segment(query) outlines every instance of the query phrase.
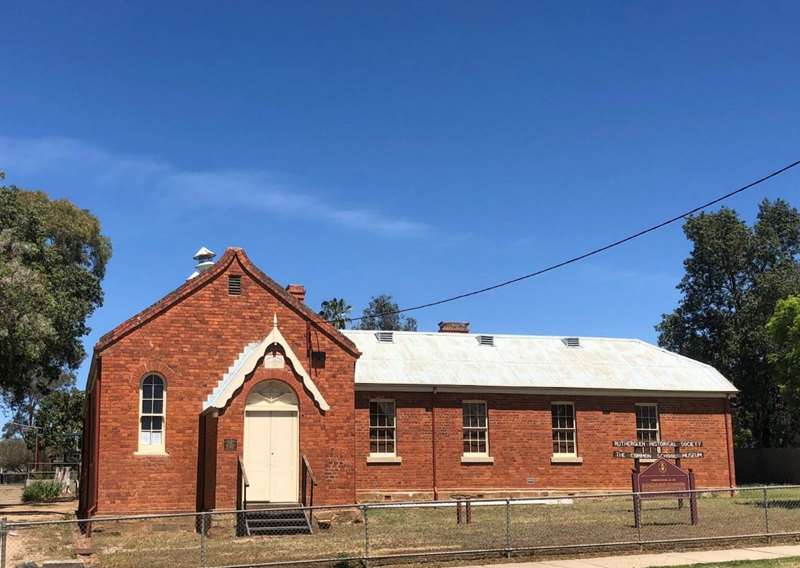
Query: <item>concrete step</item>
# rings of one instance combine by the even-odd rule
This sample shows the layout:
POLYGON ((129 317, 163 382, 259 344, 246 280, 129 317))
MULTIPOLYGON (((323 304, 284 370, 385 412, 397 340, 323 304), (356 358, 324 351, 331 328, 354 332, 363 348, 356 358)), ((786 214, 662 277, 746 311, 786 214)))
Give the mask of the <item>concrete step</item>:
POLYGON ((311 527, 304 511, 296 509, 284 509, 264 503, 251 503, 247 504, 247 512, 243 515, 247 535, 307 534, 311 533, 311 527))

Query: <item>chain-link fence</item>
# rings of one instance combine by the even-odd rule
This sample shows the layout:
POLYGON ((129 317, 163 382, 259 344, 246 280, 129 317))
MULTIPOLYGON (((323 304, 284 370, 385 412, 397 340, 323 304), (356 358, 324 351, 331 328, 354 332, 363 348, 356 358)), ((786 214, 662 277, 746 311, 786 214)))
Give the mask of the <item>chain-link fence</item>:
POLYGON ((800 485, 651 494, 635 493, 513 499, 468 499, 445 501, 303 507, 295 506, 184 514, 93 518, 88 520, 0 522, 0 568, 12 567, 19 563, 86 557, 94 565, 122 568, 143 566, 173 568, 196 566, 219 568, 324 562, 344 566, 348 563, 468 555, 505 555, 573 549, 587 551, 615 548, 654 546, 667 543, 800 536, 800 485))

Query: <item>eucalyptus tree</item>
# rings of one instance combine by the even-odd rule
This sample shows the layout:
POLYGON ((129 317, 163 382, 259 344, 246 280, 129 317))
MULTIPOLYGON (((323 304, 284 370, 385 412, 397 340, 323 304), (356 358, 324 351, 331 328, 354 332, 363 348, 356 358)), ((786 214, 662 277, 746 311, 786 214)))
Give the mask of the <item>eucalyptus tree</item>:
POLYGON ((685 235, 692 244, 692 250, 684 262, 685 274, 677 286, 681 294, 678 306, 672 313, 664 314, 657 328, 661 346, 712 365, 732 381, 741 392, 734 402, 734 416, 736 443, 741 446, 782 446, 792 443, 794 419, 790 401, 783 394, 781 378, 771 355, 775 343, 766 326, 779 299, 800 292, 800 214, 784 200, 762 201, 754 224, 750 226, 732 209, 726 208, 688 218, 683 227, 685 235))

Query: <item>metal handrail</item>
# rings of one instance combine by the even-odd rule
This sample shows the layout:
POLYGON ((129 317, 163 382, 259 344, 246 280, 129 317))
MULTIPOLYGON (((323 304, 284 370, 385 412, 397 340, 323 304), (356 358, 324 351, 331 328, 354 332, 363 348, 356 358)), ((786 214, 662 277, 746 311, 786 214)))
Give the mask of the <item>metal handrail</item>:
POLYGON ((242 479, 244 487, 248 487, 249 483, 245 467, 243 461, 241 457, 238 458, 239 467, 241 471, 242 475, 242 479))
POLYGON ((245 467, 242 459, 240 456, 238 459, 237 484, 237 509, 246 509, 247 503, 247 488, 249 484, 245 467))
POLYGON ((316 486, 317 482, 314 476, 313 471, 306 456, 307 455, 303 455, 302 458, 305 469, 306 468, 307 472, 312 484, 312 486, 316 486))
POLYGON ((313 507, 314 493, 314 488, 317 484, 314 474, 306 455, 303 455, 301 459, 302 469, 302 504, 307 507, 313 507), (309 497, 305 497, 308 491, 309 497))

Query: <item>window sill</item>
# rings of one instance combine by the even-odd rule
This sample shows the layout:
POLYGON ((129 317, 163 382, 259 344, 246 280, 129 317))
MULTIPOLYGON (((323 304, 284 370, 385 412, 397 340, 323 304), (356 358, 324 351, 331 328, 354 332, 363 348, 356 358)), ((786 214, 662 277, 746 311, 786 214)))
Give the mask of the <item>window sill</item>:
POLYGON ((462 455, 461 460, 461 464, 494 464, 494 458, 490 456, 474 455, 462 455))
POLYGON ((160 449, 158 450, 141 450, 135 451, 133 455, 137 456, 150 457, 169 457, 169 455, 164 449, 160 449))
POLYGON ((400 456, 392 455, 386 455, 370 454, 366 460, 368 464, 398 464, 402 463, 402 459, 400 456))
POLYGON ((583 458, 578 456, 570 455, 557 455, 555 454, 551 456, 551 464, 583 464, 583 458))

